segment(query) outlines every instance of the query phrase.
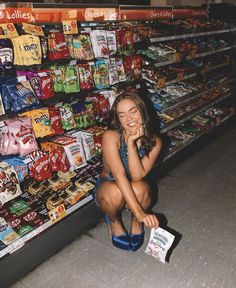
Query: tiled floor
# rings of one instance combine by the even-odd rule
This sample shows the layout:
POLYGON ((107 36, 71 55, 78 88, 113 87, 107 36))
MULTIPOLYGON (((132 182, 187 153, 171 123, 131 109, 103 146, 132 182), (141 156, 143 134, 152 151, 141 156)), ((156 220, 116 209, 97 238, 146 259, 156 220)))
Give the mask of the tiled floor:
MULTIPOLYGON (((59 253, 49 259, 18 282, 11 288, 49 288, 53 287, 64 288, 146 288, 154 287, 165 288, 236 288, 236 282, 236 144, 236 131, 235 127, 226 131, 220 136, 173 169, 163 178, 158 182, 159 190, 158 201, 153 210, 160 214, 170 228, 176 231, 176 235, 181 235, 180 240, 170 256, 169 263, 163 264, 151 256, 146 255, 144 251, 148 241, 150 232, 146 229, 145 245, 136 253, 123 251, 113 247, 108 236, 106 225, 102 223, 95 228, 87 232, 59 253)), ((124 216, 126 224, 130 219, 126 211, 124 216)))

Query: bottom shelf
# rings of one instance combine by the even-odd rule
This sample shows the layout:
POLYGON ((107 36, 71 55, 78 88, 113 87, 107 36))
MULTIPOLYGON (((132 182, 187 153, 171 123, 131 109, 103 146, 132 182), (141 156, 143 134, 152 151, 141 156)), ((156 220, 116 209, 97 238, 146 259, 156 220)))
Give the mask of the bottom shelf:
POLYGON ((212 130, 216 129, 225 122, 229 119, 235 116, 235 113, 231 113, 221 120, 221 124, 209 130, 206 130, 200 133, 195 137, 186 142, 181 146, 169 153, 163 160, 163 162, 174 156, 174 155, 178 153, 182 150, 184 149, 191 144, 196 141, 200 138, 207 134, 211 133, 212 131, 212 130))
POLYGON ((62 249, 85 231, 97 225, 102 216, 102 212, 96 205, 94 201, 91 201, 73 213, 69 215, 60 222, 52 226, 46 232, 26 243, 23 247, 11 254, 6 255, 0 262, 0 270, 1 288, 7 288, 27 273, 51 256, 62 249))

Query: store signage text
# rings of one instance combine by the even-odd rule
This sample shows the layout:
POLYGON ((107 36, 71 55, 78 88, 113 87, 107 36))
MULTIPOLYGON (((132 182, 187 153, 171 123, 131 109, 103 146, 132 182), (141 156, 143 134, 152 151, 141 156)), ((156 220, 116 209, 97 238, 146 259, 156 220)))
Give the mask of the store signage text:
POLYGON ((32 9, 30 8, 7 8, 3 9, 0 9, 0 20, 6 22, 11 22, 15 23, 24 21, 27 22, 31 20, 32 18, 32 9))

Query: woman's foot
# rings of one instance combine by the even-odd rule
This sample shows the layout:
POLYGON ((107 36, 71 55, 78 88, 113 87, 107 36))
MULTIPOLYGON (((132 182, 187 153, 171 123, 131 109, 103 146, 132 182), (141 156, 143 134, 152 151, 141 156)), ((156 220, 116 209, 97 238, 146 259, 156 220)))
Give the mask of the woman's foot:
POLYGON ((123 223, 118 220, 112 221, 113 220, 108 220, 108 223, 109 231, 112 237, 112 244, 116 247, 120 249, 126 250, 130 250, 131 248, 131 246, 129 236, 127 232, 124 227, 123 223))
POLYGON ((131 221, 130 234, 132 234, 137 235, 142 233, 143 231, 143 227, 142 223, 141 223, 133 216, 132 215, 131 221))
POLYGON ((130 232, 130 241, 131 249, 132 251, 136 251, 143 245, 144 239, 144 230, 143 223, 141 223, 133 216, 132 216, 130 232))

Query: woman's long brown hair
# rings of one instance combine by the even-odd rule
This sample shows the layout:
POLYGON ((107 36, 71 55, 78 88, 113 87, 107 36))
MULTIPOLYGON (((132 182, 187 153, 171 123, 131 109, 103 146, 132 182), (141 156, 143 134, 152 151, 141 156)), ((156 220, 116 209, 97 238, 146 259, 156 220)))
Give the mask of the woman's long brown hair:
POLYGON ((108 129, 114 130, 121 134, 121 136, 123 136, 121 123, 120 123, 117 112, 117 105, 123 100, 129 99, 129 100, 133 101, 136 106, 140 112, 141 113, 142 121, 144 129, 144 136, 141 137, 141 147, 145 150, 145 154, 148 155, 149 153, 155 145, 155 137, 153 133, 151 133, 150 124, 150 120, 145 103, 144 102, 140 96, 134 93, 127 93, 126 91, 126 93, 119 95, 115 100, 112 106, 109 117, 108 129))

